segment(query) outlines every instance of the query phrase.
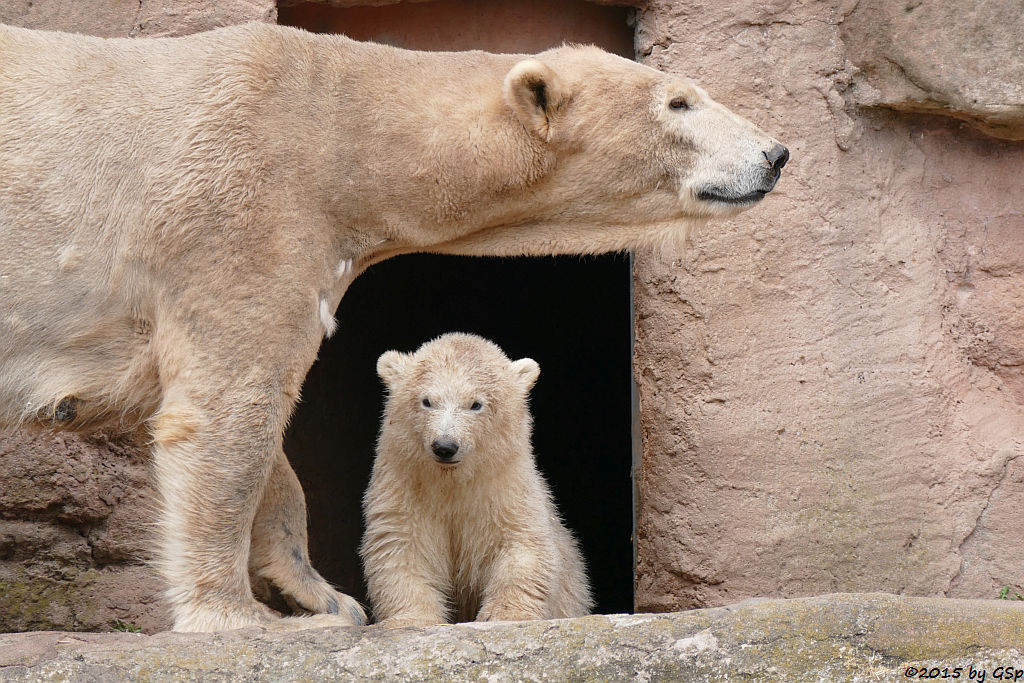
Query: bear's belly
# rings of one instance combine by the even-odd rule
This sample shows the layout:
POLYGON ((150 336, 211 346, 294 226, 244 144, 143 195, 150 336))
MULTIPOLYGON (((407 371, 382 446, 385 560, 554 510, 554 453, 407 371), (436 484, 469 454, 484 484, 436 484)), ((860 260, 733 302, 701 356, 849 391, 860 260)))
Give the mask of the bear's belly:
POLYGON ((142 420, 154 410, 159 394, 155 364, 150 349, 152 326, 147 319, 134 314, 123 298, 102 285, 103 277, 90 277, 87 271, 61 273, 57 267, 48 268, 17 263, 9 254, 0 260, 0 424, 36 423, 63 429, 89 429, 125 418, 142 420))

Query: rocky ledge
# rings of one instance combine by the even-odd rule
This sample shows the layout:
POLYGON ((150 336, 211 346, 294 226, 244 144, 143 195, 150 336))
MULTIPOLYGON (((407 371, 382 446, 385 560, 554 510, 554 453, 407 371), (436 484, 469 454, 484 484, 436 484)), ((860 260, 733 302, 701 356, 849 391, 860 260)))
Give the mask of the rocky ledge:
POLYGON ((281 633, 252 629, 218 634, 36 633, 0 634, 0 681, 221 680, 488 680, 766 680, 886 680, 932 678, 983 680, 1024 680, 1024 602, 901 597, 887 594, 837 594, 803 599, 746 601, 727 607, 666 614, 611 615, 552 621, 454 625, 418 629, 344 628, 281 633))

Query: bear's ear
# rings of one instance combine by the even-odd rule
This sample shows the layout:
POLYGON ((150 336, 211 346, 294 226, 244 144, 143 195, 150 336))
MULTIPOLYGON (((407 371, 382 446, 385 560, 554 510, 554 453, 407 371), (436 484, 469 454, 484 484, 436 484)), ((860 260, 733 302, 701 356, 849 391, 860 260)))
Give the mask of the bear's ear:
POLYGON ((379 376, 385 384, 391 387, 395 382, 404 372, 410 360, 410 356, 394 351, 387 351, 378 358, 376 369, 379 376))
POLYGON ((506 103, 510 106, 524 126, 533 134, 545 140, 549 140, 551 120, 565 100, 565 91, 557 74, 547 65, 535 59, 528 59, 519 62, 510 70, 504 81, 503 94, 506 103))
POLYGON ((520 382, 523 389, 527 391, 532 388, 538 378, 540 370, 538 363, 532 359, 528 358, 523 358, 511 363, 511 369, 514 375, 520 382))

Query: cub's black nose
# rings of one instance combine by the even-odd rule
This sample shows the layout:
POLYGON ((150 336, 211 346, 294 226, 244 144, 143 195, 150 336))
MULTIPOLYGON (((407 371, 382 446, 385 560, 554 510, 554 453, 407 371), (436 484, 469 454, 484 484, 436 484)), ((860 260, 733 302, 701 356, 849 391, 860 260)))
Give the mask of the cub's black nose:
POLYGON ((438 460, 445 461, 450 461, 459 450, 459 445, 451 439, 442 438, 432 441, 431 448, 438 460))
POLYGON ((787 148, 781 144, 777 144, 768 152, 763 152, 773 171, 779 172, 785 166, 789 159, 789 152, 787 148))

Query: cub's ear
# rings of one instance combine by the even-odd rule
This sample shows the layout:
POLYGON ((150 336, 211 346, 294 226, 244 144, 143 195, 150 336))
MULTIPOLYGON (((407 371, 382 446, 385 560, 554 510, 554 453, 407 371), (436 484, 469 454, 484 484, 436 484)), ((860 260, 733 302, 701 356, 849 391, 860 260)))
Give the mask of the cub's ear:
POLYGON ((566 93, 557 74, 547 65, 535 59, 528 59, 519 62, 510 70, 504 81, 503 94, 505 101, 512 109, 522 123, 530 132, 544 140, 548 140, 550 136, 550 125, 552 119, 564 102, 566 93))
POLYGON ((387 351, 381 355, 378 359, 376 367, 377 373, 386 385, 390 387, 398 380, 405 371, 410 361, 410 357, 406 354, 400 353, 396 351, 387 351))
POLYGON ((539 375, 540 369, 538 363, 532 359, 528 358, 524 358, 511 363, 511 369, 514 375, 520 382, 525 391, 533 387, 539 375))

